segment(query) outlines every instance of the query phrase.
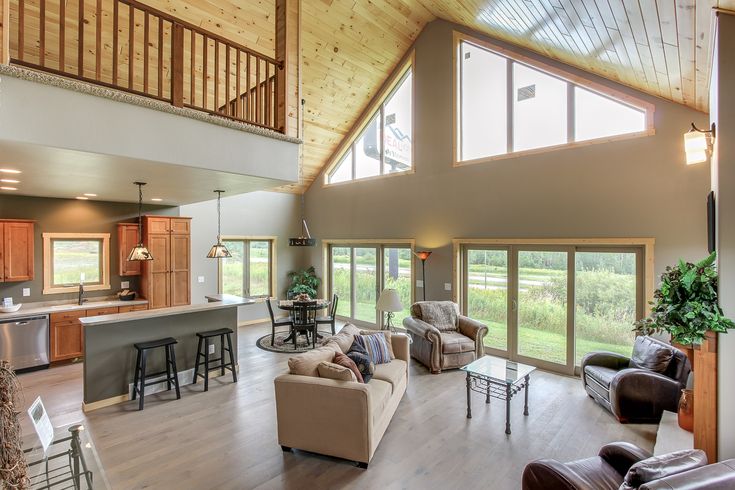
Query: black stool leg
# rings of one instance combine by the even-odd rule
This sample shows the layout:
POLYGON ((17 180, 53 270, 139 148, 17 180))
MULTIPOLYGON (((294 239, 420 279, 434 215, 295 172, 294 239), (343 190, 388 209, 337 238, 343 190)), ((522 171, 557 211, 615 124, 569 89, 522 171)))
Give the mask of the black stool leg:
POLYGON ((225 373, 225 349, 224 334, 220 336, 220 360, 221 372, 220 376, 223 376, 225 373))
POLYGON ((209 349, 210 341, 208 337, 205 341, 205 361, 204 384, 204 392, 208 391, 209 366, 209 349))
POLYGON ((177 400, 181 398, 179 385, 178 374, 176 363, 175 352, 175 345, 171 344, 167 346, 167 352, 170 348, 170 353, 173 375, 173 381, 176 393, 177 400))
POLYGON ((167 386, 167 390, 170 391, 171 389, 171 361, 168 346, 165 349, 166 366, 167 386))
POLYGON ((137 396, 138 385, 139 379, 139 371, 141 367, 141 349, 135 349, 137 350, 135 370, 133 387, 132 400, 135 400, 137 396))
MULTIPOLYGON (((237 378, 234 360, 235 357, 233 353, 233 350, 231 338, 231 334, 227 332, 227 341, 229 353, 230 361, 230 365, 232 372, 233 378, 233 382, 237 382, 237 378)), ((224 363, 224 358, 223 361, 224 363)))
POLYGON ((331 331, 332 335, 335 335, 335 322, 334 318, 331 322, 331 331))
POLYGON ((141 371, 139 380, 140 384, 139 391, 140 398, 139 399, 139 410, 143 411, 144 407, 145 386, 146 372, 147 350, 143 349, 142 354, 141 371))
POLYGON ((198 380, 198 375, 200 363, 200 358, 203 340, 202 337, 199 337, 196 357, 195 366, 195 370, 192 384, 196 384, 198 380))

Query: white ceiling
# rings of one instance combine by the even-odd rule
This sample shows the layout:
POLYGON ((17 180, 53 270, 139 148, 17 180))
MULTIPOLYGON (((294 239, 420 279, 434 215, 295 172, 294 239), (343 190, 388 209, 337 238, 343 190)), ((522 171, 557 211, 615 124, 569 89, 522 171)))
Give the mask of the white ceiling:
POLYGON ((138 191, 132 182, 139 181, 148 183, 143 189, 145 203, 176 206, 210 200, 217 196, 212 192, 217 188, 226 191, 226 196, 268 189, 285 184, 285 181, 135 159, 25 144, 0 140, 0 168, 19 169, 21 174, 0 174, 0 178, 20 180, 20 184, 0 183, 0 186, 16 187, 17 191, 0 190, 0 198, 5 195, 19 195, 73 199, 86 193, 98 194, 92 200, 116 202, 138 202, 138 191), (152 202, 151 198, 161 198, 161 202, 152 202))

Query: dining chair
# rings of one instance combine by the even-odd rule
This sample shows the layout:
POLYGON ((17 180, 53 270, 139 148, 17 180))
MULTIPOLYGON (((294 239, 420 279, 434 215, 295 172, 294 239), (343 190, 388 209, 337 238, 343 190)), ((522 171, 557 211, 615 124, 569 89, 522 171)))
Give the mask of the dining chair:
POLYGON ((337 294, 334 294, 333 299, 329 312, 327 316, 317 317, 316 322, 317 326, 320 324, 329 324, 331 327, 331 331, 332 335, 335 335, 335 323, 337 307, 339 298, 338 298, 337 294))
POLYGON ((314 301, 294 303, 298 308, 293 312, 295 313, 294 317, 293 328, 294 333, 293 338, 294 349, 296 349, 296 338, 299 332, 305 332, 307 337, 307 345, 309 341, 309 333, 313 334, 312 335, 311 341, 313 349, 315 346, 317 335, 316 310, 317 302, 314 301))
MULTIPOLYGON (((266 298, 266 303, 271 321, 272 325, 271 346, 273 346, 275 337, 275 331, 277 327, 284 327, 288 326, 292 330, 294 324, 292 317, 289 317, 281 319, 275 319, 271 302, 270 298, 266 298)), ((291 334, 295 339, 295 333, 292 331, 291 334)))

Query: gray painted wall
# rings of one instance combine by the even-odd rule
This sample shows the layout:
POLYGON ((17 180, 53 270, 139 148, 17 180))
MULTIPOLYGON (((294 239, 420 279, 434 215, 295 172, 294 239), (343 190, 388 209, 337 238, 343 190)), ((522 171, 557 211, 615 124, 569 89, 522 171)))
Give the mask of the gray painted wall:
MULTIPOLYGON (((727 54, 735 51, 735 16, 719 13, 717 19, 717 31, 710 103, 711 120, 716 123, 717 134, 712 161, 712 189, 716 192, 717 214, 717 240, 718 264, 720 279, 720 302, 725 314, 731 318, 735 318, 735 229, 732 225, 735 212, 735 166, 735 94, 731 91, 735 81, 735 67, 727 54)), ((732 416, 732 408, 735 404, 735 332, 718 336, 719 351, 718 358, 718 458, 722 460, 735 457, 735 421, 732 416)))
MULTIPOLYGON (((42 233, 47 232, 74 233, 110 233, 110 259, 111 289, 106 291, 89 291, 87 297, 109 296, 120 290, 120 280, 130 281, 130 289, 138 290, 137 276, 120 277, 118 263, 119 251, 117 233, 117 223, 137 221, 137 203, 114 203, 91 200, 87 201, 2 195, 0 199, 0 219, 28 219, 35 220, 34 237, 35 276, 33 281, 5 283, 0 283, 0 298, 13 297, 14 303, 76 299, 76 294, 61 294, 43 295, 43 246, 42 233), (31 297, 22 297, 22 288, 31 288, 31 297)), ((145 205, 144 214, 178 215, 178 208, 145 205)))
MULTIPOLYGON (((684 162, 683 135, 692 121, 706 125, 707 115, 635 91, 523 51, 515 50, 652 103, 656 105, 655 136, 553 151, 459 168, 452 168, 452 30, 459 27, 441 20, 430 23, 416 42, 414 123, 415 174, 325 187, 321 175, 307 193, 307 214, 313 236, 323 239, 396 238, 415 238, 417 247, 435 251, 427 262, 428 299, 450 299, 452 292, 444 290, 444 283, 452 282, 452 238, 483 238, 656 237, 656 274, 679 258, 696 259, 706 255, 705 197, 709 189, 709 169, 705 166, 687 167, 684 162)), ((310 261, 322 272, 321 246, 310 250, 310 261)))
MULTIPOLYGON (((288 272, 301 267, 303 251, 288 247, 288 238, 297 235, 300 231, 301 197, 292 194, 269 192, 256 192, 223 198, 221 204, 222 212, 222 235, 259 236, 277 236, 276 266, 277 290, 275 296, 283 298, 289 284, 287 276, 288 272)), ((216 211, 216 200, 179 207, 181 216, 192 216, 192 304, 206 302, 205 295, 218 293, 218 260, 206 258, 206 254, 216 239, 217 232, 216 211), (199 283, 199 277, 203 277, 205 282, 199 283)), ((239 307, 239 321, 245 321, 268 318, 268 314, 264 303, 239 307)))

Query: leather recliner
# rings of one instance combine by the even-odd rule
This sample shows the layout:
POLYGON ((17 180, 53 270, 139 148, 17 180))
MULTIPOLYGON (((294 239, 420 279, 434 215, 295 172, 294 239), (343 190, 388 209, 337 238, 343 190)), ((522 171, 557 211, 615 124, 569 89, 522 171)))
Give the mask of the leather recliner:
POLYGON ((684 353, 668 344, 647 336, 640 336, 636 339, 631 357, 608 352, 594 352, 586 355, 581 362, 581 375, 584 387, 590 397, 607 409, 622 423, 658 423, 664 410, 676 412, 682 389, 684 389, 691 369, 690 363, 684 353))

